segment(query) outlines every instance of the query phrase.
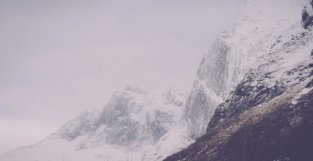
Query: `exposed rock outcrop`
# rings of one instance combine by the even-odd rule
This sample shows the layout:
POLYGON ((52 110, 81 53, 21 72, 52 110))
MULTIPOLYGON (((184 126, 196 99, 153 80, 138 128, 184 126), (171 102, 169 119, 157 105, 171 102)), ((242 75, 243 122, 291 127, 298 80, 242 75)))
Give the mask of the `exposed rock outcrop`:
POLYGON ((308 3, 304 8, 302 12, 302 24, 305 29, 308 29, 312 27, 313 25, 313 1, 311 0, 309 1, 309 5, 308 3))
MULTIPOLYGON (((236 86, 225 101, 217 107, 209 123, 205 134, 188 147, 180 152, 168 157, 165 161, 262 161, 266 160, 273 161, 297 161, 301 160, 306 161, 312 160, 313 156, 309 149, 313 149, 313 114, 313 90, 312 86, 313 82, 313 61, 311 58, 311 53, 313 46, 313 34, 308 25, 304 26, 300 22, 304 20, 298 14, 298 20, 290 19, 285 19, 284 14, 278 14, 287 6, 291 7, 289 12, 299 13, 304 5, 305 1, 273 1, 266 3, 269 1, 249 1, 253 5, 249 8, 258 9, 248 13, 248 17, 255 14, 260 16, 251 20, 242 27, 250 28, 254 24, 258 24, 260 28, 254 32, 263 31, 264 34, 256 35, 247 32, 246 36, 249 41, 258 42, 264 42, 259 46, 255 46, 246 52, 254 55, 257 49, 262 49, 260 54, 256 54, 257 60, 245 70, 245 75, 242 79, 236 86), (281 6, 273 6, 272 10, 268 7, 261 9, 263 5, 274 5, 271 3, 277 3, 281 6), (297 7, 291 10, 293 5, 302 3, 302 7, 297 7), (266 17, 270 13, 276 13, 271 15, 276 18, 266 17), (287 27, 282 30, 277 30, 280 26, 287 27), (281 25, 281 21, 291 22, 281 25), (276 25, 272 20, 277 19, 276 25), (279 17, 282 18, 280 22, 279 17)), ((241 41, 235 41, 233 46, 243 47, 241 41)), ((310 15, 307 3, 306 12, 310 15)), ((309 19, 305 18, 306 23, 310 24, 309 19)), ((309 7, 313 8, 311 2, 309 7)))

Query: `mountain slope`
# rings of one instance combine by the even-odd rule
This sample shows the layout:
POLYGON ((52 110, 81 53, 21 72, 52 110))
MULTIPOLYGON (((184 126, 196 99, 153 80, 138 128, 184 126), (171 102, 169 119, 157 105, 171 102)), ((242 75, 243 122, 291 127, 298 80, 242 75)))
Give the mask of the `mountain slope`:
MULTIPOLYGON (((218 106, 208 125, 205 135, 201 137, 193 144, 184 150, 165 159, 167 161, 176 161, 180 160, 193 161, 201 161, 228 160, 232 161, 267 160, 312 160, 312 154, 306 149, 312 149, 313 142, 312 135, 312 112, 313 108, 312 91, 313 59, 312 55, 313 43, 312 21, 307 17, 303 19, 303 14, 308 13, 312 10, 312 0, 303 7, 306 1, 274 1, 279 4, 274 6, 268 1, 248 1, 251 5, 247 6, 247 10, 253 9, 249 16, 253 15, 254 12, 259 14, 258 20, 265 18, 264 21, 253 21, 250 23, 257 23, 259 30, 268 30, 268 33, 274 32, 271 34, 262 34, 255 38, 247 31, 246 37, 255 43, 259 43, 265 40, 269 43, 260 49, 259 46, 253 47, 248 53, 254 55, 256 51, 261 51, 248 69, 245 75, 227 99, 222 104, 218 106), (286 15, 297 15, 298 19, 287 18, 286 15), (268 13, 283 13, 281 14, 272 14, 273 18, 267 17, 268 13), (274 11, 271 11, 267 5, 273 6, 274 11), (289 23, 280 23, 287 19, 289 23), (287 14, 285 6, 289 6, 287 14), (274 18, 276 21, 271 22, 274 18)), ((233 41, 237 47, 242 47, 240 41, 233 41)), ((246 24, 239 28, 249 28, 254 25, 246 24)), ((247 61, 245 57, 241 59, 247 61)), ((310 18, 313 15, 308 14, 310 18)))
POLYGON ((270 48, 283 31, 284 32, 299 21, 299 15, 303 6, 304 0, 277 0, 273 1, 269 0, 247 0, 245 9, 235 22, 232 30, 223 32, 220 37, 216 39, 208 53, 203 59, 197 72, 197 76, 189 98, 188 98, 184 112, 184 118, 186 121, 189 133, 193 138, 197 138, 205 134, 205 130, 218 104, 226 100, 229 94, 242 79, 251 67, 256 67, 260 62, 260 57, 270 52, 270 48))
POLYGON ((311 148, 312 138, 304 133, 312 133, 307 127, 311 126, 312 89, 313 47, 312 39, 313 35, 311 28, 313 24, 313 4, 311 0, 304 8, 305 0, 247 0, 246 7, 235 23, 232 30, 223 32, 215 41, 209 51, 201 61, 194 84, 188 99, 183 95, 170 90, 162 94, 153 94, 137 88, 129 87, 114 94, 109 102, 101 112, 90 113, 86 112, 66 124, 59 130, 39 143, 31 146, 24 147, 0 156, 1 161, 67 160, 72 161, 160 161, 168 156, 167 161, 185 160, 194 161, 211 160, 236 160, 240 161, 264 159, 273 160, 304 159, 296 153, 287 153, 291 151, 302 150, 304 155, 310 155, 304 148, 311 148), (302 144, 305 138, 309 144, 302 144), (295 143, 294 147, 288 146, 295 143))
POLYGON ((177 126, 182 114, 185 102, 185 96, 172 90, 167 91, 161 94, 155 94, 136 88, 128 86, 123 90, 116 92, 101 112, 90 113, 86 112, 66 124, 59 130, 39 143, 31 146, 27 146, 13 151, 0 156, 0 161, 17 161, 52 160, 56 161, 60 160, 85 161, 109 160, 112 161, 128 161, 149 160, 153 159, 160 160, 167 156, 170 151, 176 149, 171 154, 191 143, 182 136, 177 135, 171 131, 174 127, 178 130, 182 131, 183 129, 177 126), (168 141, 172 141, 172 146, 168 147, 163 145, 168 141))

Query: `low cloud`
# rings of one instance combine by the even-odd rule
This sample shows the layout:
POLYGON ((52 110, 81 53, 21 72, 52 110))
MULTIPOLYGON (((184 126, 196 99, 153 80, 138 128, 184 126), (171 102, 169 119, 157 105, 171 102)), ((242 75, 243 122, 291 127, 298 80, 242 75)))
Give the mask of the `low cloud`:
POLYGON ((74 1, 68 0, 62 1, 32 0, 28 1, 18 0, 2 0, 0 4, 0 54, 0 122, 0 153, 25 144, 34 143, 38 141, 84 110, 91 110, 103 107, 113 92, 129 84, 154 91, 172 88, 186 92, 190 90, 196 70, 202 56, 208 49, 215 36, 222 30, 230 26, 233 19, 243 5, 243 0, 234 1, 228 0, 206 0, 192 1, 188 0, 154 1, 138 0, 74 1))

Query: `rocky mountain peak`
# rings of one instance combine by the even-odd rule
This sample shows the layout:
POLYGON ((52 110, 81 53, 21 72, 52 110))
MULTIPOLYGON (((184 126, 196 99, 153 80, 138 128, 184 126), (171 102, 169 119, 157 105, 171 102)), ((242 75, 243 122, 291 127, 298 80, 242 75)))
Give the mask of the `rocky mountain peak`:
POLYGON ((230 92, 234 90, 237 85, 252 68, 256 68, 262 62, 259 58, 271 52, 271 47, 283 31, 287 30, 292 26, 299 22, 299 14, 304 5, 304 0, 247 0, 245 9, 234 23, 234 27, 228 31, 224 31, 213 43, 209 51, 202 60, 197 71, 197 76, 190 94, 187 100, 183 117, 188 127, 191 138, 197 138, 205 134, 205 129, 215 110, 218 104, 226 100, 229 96, 230 92))
MULTIPOLYGON (((274 1, 249 0, 244 15, 240 17, 235 28, 230 35, 222 37, 231 50, 227 70, 237 69, 238 73, 235 86, 223 103, 217 106, 213 116, 211 116, 205 134, 198 138, 195 143, 178 153, 168 157, 165 161, 176 161, 180 160, 191 161, 201 160, 205 161, 234 160, 246 161, 253 160, 303 160, 308 161, 312 159, 312 153, 305 149, 312 149, 312 136, 305 133, 311 133, 312 115, 308 113, 313 110, 312 99, 313 59, 311 58, 313 35, 312 30, 308 27, 303 26, 303 19, 308 20, 309 16, 301 19, 301 11, 304 5, 305 1, 280 0, 274 1), (237 67, 231 69, 229 66, 237 67)), ((198 103, 207 102, 205 97, 195 97, 198 103)), ((306 15, 310 15, 308 8, 312 6, 312 1, 305 6, 306 15)), ((206 109, 202 106, 213 107, 206 104, 199 104, 193 108, 206 109)))
POLYGON ((185 101, 185 97, 184 95, 173 90, 168 90, 160 94, 156 93, 150 93, 145 90, 132 86, 128 86, 122 90, 115 92, 107 104, 100 113, 92 113, 86 112, 64 125, 54 136, 58 137, 77 144, 77 149, 84 149, 93 147, 102 146, 107 144, 112 145, 116 145, 124 147, 131 145, 141 145, 140 143, 145 142, 151 144, 157 142, 162 136, 166 134, 168 130, 176 124, 181 116, 185 101))
POLYGON ((308 29, 312 27, 313 25, 313 1, 311 0, 304 6, 304 9, 302 11, 302 26, 306 29, 308 29))
POLYGON ((264 160, 309 160, 293 152, 301 153, 299 149, 303 150, 305 155, 311 155, 312 141, 312 126, 312 86, 313 66, 312 51, 313 47, 312 16, 313 0, 308 1, 304 8, 305 0, 247 0, 246 8, 234 23, 234 27, 230 30, 222 33, 214 42, 209 51, 203 58, 199 66, 193 86, 188 97, 173 90, 169 90, 161 94, 152 93, 136 87, 128 86, 114 94, 101 112, 92 113, 86 112, 66 124, 57 132, 37 145, 15 151, 11 158, 6 156, 0 156, 6 161, 20 160, 31 161, 48 159, 39 155, 42 151, 50 159, 60 158, 64 152, 68 152, 68 159, 77 161, 94 160, 126 161, 159 161, 172 154, 186 148, 182 151, 165 159, 169 161, 183 160, 190 161, 238 160, 242 161, 263 159, 264 160), (26 154, 32 157, 26 158, 19 154, 26 154), (51 151, 53 146, 58 147, 51 151), (304 143, 302 147, 298 143, 304 143))

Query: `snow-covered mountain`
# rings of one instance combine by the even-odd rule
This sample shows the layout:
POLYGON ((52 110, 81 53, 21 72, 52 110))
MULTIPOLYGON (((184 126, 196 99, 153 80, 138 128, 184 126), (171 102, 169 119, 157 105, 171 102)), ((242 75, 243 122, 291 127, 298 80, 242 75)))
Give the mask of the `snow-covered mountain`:
MULTIPOLYGON (((219 86, 219 83, 224 84, 223 89, 214 93, 225 100, 217 107, 214 113, 209 113, 205 118, 209 118, 206 131, 199 133, 204 135, 186 149, 164 160, 169 161, 218 161, 222 160, 239 161, 290 160, 296 161, 300 160, 307 161, 312 160, 313 155, 309 149, 313 149, 312 127, 313 113, 313 92, 312 88, 313 78, 313 16, 312 12, 313 6, 313 1, 299 0, 248 0, 246 8, 243 14, 239 19, 231 33, 224 33, 216 42, 214 49, 226 63, 221 67, 217 65, 216 70, 230 74, 223 75, 222 79, 217 77, 204 79, 199 77, 204 87, 219 86), (225 91, 228 96, 222 95, 225 91)), ((210 66, 219 60, 219 56, 213 56, 209 54, 202 63, 204 76, 213 76, 210 66)), ((193 108, 205 109, 198 103, 193 108)), ((208 93, 207 100, 214 100, 208 93)))
MULTIPOLYGON (((194 84, 188 97, 171 90, 160 94, 155 94, 130 86, 114 94, 102 111, 93 113, 85 112, 75 119, 69 122, 56 132, 37 144, 25 147, 0 155, 0 161, 33 161, 37 160, 70 161, 159 161, 168 157, 166 161, 187 160, 193 161, 212 160, 259 160, 254 157, 262 157, 250 151, 254 158, 246 154, 244 148, 254 150, 261 153, 267 149, 253 149, 250 141, 254 138, 266 138, 256 142, 269 149, 266 143, 273 141, 272 137, 266 134, 271 131, 293 137, 299 134, 289 135, 296 129, 303 126, 311 126, 311 124, 301 120, 308 120, 312 122, 313 117, 304 114, 312 111, 312 97, 313 39, 313 1, 301 0, 247 0, 245 9, 234 23, 232 29, 224 32, 216 39, 208 53, 203 58, 198 69, 194 84), (275 121, 279 122, 271 128, 263 128, 275 121), (245 132, 252 132, 254 136, 244 136, 245 132), (239 140, 245 138, 250 140, 239 140), (279 113, 283 111, 283 116, 279 113), (241 145, 238 149, 236 145, 241 145)), ((281 138, 275 134, 275 136, 282 147, 289 142, 281 138)), ((282 160, 282 157, 288 158, 288 156, 278 156, 273 158, 269 156, 266 160, 282 160)), ((305 129, 308 133, 313 132, 305 129)))
POLYGON ((185 96, 172 90, 169 90, 161 94, 154 94, 138 88, 129 86, 124 89, 115 93, 101 112, 86 112, 66 124, 56 132, 39 143, 34 145, 24 147, 0 156, 0 161, 18 161, 51 160, 56 161, 60 160, 79 161, 94 161, 98 160, 121 161, 130 161, 151 160, 151 158, 158 160, 163 159, 166 155, 171 150, 171 146, 163 146, 171 139, 173 149, 182 148, 189 144, 187 139, 181 140, 176 135, 181 129, 176 129, 185 105, 185 96), (151 152, 159 152, 157 155, 151 152))
POLYGON ((270 52, 271 47, 279 36, 293 26, 300 22, 299 17, 305 0, 247 0, 245 9, 234 23, 232 30, 223 32, 220 37, 216 39, 207 55, 203 59, 197 72, 197 76, 191 93, 188 99, 184 113, 189 132, 193 138, 197 138, 205 134, 205 130, 210 119, 213 115, 216 107, 228 97, 230 93, 252 67, 256 67, 264 61, 259 57, 266 55, 270 52))

